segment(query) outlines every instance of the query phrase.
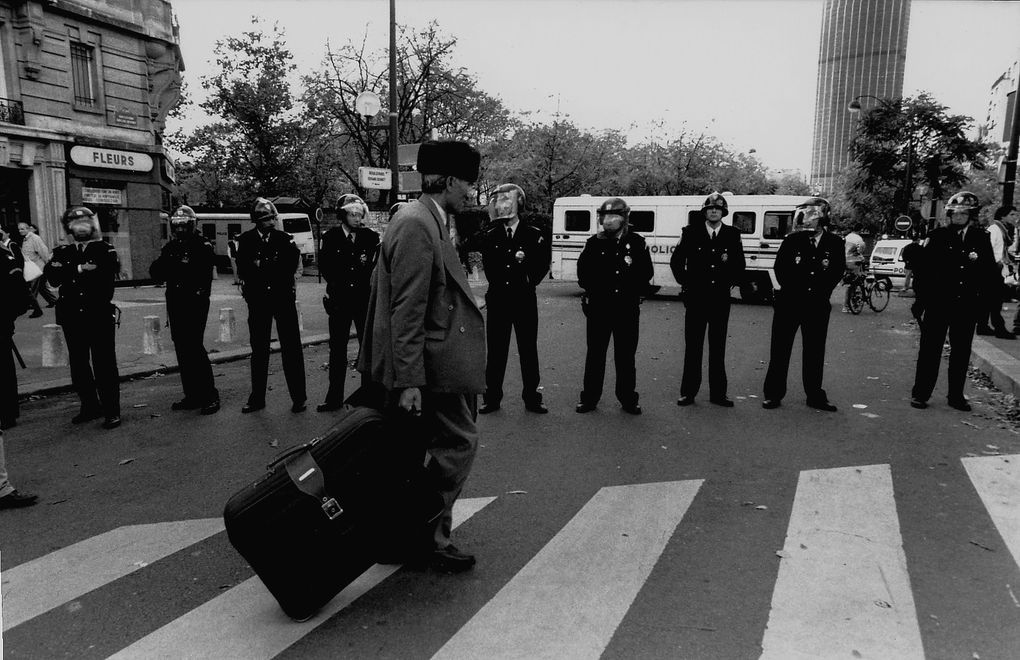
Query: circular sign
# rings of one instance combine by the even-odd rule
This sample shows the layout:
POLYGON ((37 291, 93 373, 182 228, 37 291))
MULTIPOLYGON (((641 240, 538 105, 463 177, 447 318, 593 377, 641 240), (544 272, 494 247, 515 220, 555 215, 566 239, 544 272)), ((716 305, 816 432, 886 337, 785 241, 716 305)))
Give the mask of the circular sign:
POLYGON ((324 218, 324 213, 321 207, 316 209, 314 213, 314 216, 317 222, 322 222, 324 218))
POLYGON ((376 115, 381 108, 381 103, 378 94, 370 91, 364 91, 358 95, 355 101, 355 108, 357 112, 363 116, 368 117, 376 115))
POLYGON ((899 231, 905 231, 909 230, 912 226, 912 221, 910 217, 905 215, 900 215, 895 219, 894 224, 895 229, 899 231))

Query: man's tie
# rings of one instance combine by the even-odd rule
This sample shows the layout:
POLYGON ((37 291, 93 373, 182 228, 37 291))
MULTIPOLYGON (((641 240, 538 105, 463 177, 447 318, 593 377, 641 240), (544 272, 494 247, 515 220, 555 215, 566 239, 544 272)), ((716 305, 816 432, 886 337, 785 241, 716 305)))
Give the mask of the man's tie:
POLYGON ((79 255, 83 255, 84 253, 85 244, 83 243, 77 243, 77 248, 79 255))
POLYGON ((716 231, 712 231, 710 235, 710 239, 713 243, 716 239, 717 233, 716 231))
POLYGON ((811 245, 813 249, 817 249, 817 241, 816 237, 812 236, 810 239, 811 245))
POLYGON ((508 227, 507 228, 507 238, 512 241, 513 237, 513 232, 512 228, 508 227))
POLYGON ((348 239, 352 246, 355 242, 355 236, 352 231, 352 233, 348 234, 348 239))

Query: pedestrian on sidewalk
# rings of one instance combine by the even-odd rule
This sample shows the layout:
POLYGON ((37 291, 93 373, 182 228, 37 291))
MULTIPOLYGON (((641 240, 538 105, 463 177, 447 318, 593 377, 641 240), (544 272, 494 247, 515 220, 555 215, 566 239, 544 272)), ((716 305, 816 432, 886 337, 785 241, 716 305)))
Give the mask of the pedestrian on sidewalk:
POLYGON ((260 197, 255 202, 250 216, 256 227, 241 234, 238 240, 237 263, 242 286, 242 294, 248 306, 248 322, 251 347, 251 393, 241 413, 249 413, 265 408, 272 325, 275 318, 281 350, 284 372, 292 403, 291 411, 298 414, 306 409, 306 388, 303 355, 296 304, 296 289, 295 274, 300 266, 300 251, 291 235, 276 228, 278 213, 272 202, 260 197))
POLYGON ((238 240, 239 232, 235 231, 231 231, 227 243, 227 250, 228 256, 231 266, 231 271, 233 279, 232 284, 236 286, 241 284, 238 273, 237 258, 238 240))
POLYGON ((522 397, 526 411, 541 414, 548 412, 538 388, 540 383, 538 349, 538 311, 536 289, 548 273, 551 260, 551 247, 539 228, 521 222, 520 215, 526 200, 524 191, 514 183, 497 186, 490 197, 489 214, 495 225, 483 235, 481 248, 483 268, 489 284, 486 294, 486 341, 487 345, 486 388, 479 414, 487 414, 500 410, 511 332, 516 334, 523 385, 522 397))
POLYGON ((981 224, 989 236, 995 261, 995 271, 990 277, 989 289, 985 294, 985 309, 979 316, 975 332, 979 335, 992 335, 1001 339, 1015 340, 1017 335, 1007 329, 1001 311, 1005 287, 1005 278, 1012 274, 1014 266, 1008 251, 1009 246, 1008 233, 1001 219, 1008 215, 1009 212, 1001 208, 996 210, 993 218, 983 218, 981 224))
POLYGON ((324 402, 316 407, 318 412, 337 411, 343 405, 347 370, 347 350, 352 322, 355 328, 360 350, 371 285, 371 275, 378 258, 380 241, 378 233, 362 225, 368 215, 368 207, 358 195, 346 194, 338 198, 335 206, 342 225, 328 231, 322 236, 319 254, 319 269, 327 284, 323 305, 328 316, 329 332, 329 383, 324 402))
POLYGON ((630 208, 622 198, 610 198, 602 203, 597 212, 600 230, 586 242, 577 262, 578 283, 584 291, 582 306, 586 319, 586 355, 582 391, 574 412, 585 413, 595 410, 603 389, 606 355, 610 339, 613 338, 616 373, 615 393, 624 411, 637 416, 642 412, 636 387, 635 357, 639 338, 640 305, 653 275, 653 267, 648 246, 642 236, 630 229, 629 220, 630 208))
POLYGON ((216 263, 212 243, 196 233, 197 216, 190 206, 180 206, 170 219, 172 236, 150 268, 150 276, 158 283, 166 282, 165 293, 169 326, 178 362, 184 395, 182 399, 171 404, 171 410, 199 410, 204 415, 215 414, 220 408, 220 401, 207 351, 204 347, 204 337, 210 304, 212 274, 216 263))
POLYGON ((396 212, 383 238, 378 266, 374 271, 364 341, 357 366, 367 381, 381 385, 401 409, 420 416, 429 457, 428 468, 444 499, 445 507, 430 536, 417 547, 404 549, 404 556, 380 558, 381 562, 423 561, 435 569, 452 572, 470 569, 475 563, 475 557, 456 548, 451 541, 452 509, 471 470, 478 446, 477 397, 485 388, 485 333, 483 316, 475 301, 449 231, 452 215, 463 211, 474 198, 480 163, 479 151, 461 141, 427 141, 420 146, 416 168, 422 175, 422 197, 396 212))
MULTIPOLYGON (((23 277, 22 262, 16 245, 7 240, 7 233, 0 227, 0 309, 0 370, 0 430, 10 428, 16 425, 19 414, 19 403, 17 374, 14 353, 15 347, 13 339, 15 328, 15 320, 29 308, 28 288, 23 277)), ((4 484, 0 480, 0 488, 4 484)))
POLYGON ((669 261, 675 279, 682 288, 685 311, 685 353, 678 406, 692 405, 701 385, 705 336, 707 330, 709 346, 709 401, 719 406, 731 407, 735 404, 727 395, 728 384, 725 369, 725 355, 730 309, 730 289, 740 283, 745 270, 745 262, 739 230, 722 222, 728 211, 727 199, 716 191, 704 200, 702 212, 706 222, 685 227, 669 261))
POLYGON ((36 504, 38 496, 31 494, 19 492, 10 482, 6 464, 6 460, 3 437, 3 431, 0 429, 0 509, 21 508, 36 504))
POLYGON ((913 408, 924 409, 934 390, 947 334, 950 345, 948 373, 948 405, 958 410, 969 411, 971 407, 963 393, 977 319, 988 313, 983 297, 998 277, 989 234, 971 222, 975 220, 981 207, 977 196, 967 191, 962 191, 950 197, 945 208, 950 224, 932 230, 922 251, 923 278, 918 282, 917 295, 923 300, 924 310, 915 376, 910 404, 913 408))
POLYGON ((36 297, 41 293, 51 308, 57 299, 45 284, 45 278, 41 276, 42 271, 49 260, 51 255, 50 251, 43 240, 33 231, 28 223, 20 222, 18 226, 19 232, 22 237, 21 252, 26 262, 31 262, 38 269, 37 274, 29 283, 29 289, 30 303, 33 309, 30 318, 37 318, 44 315, 36 297))
POLYGON ((776 256, 774 271, 781 289, 776 293, 771 334, 770 359, 764 385, 763 408, 772 409, 779 407, 786 393, 788 372, 795 337, 799 328, 802 340, 802 379, 808 407, 835 413, 837 407, 830 403, 822 386, 827 332, 831 313, 830 298, 835 287, 840 282, 846 268, 846 256, 843 239, 827 230, 830 220, 830 204, 821 197, 812 197, 797 206, 794 217, 799 230, 784 239, 776 256))
POLYGON ((117 309, 112 302, 115 281, 120 271, 120 264, 116 249, 102 240, 100 225, 94 213, 85 206, 77 206, 65 212, 61 220, 70 237, 70 243, 56 248, 44 271, 48 283, 58 287, 60 293, 56 308, 56 322, 63 327, 68 353, 72 383, 80 398, 80 411, 71 421, 77 424, 104 417, 103 428, 112 429, 121 424, 119 382, 115 338, 117 309))

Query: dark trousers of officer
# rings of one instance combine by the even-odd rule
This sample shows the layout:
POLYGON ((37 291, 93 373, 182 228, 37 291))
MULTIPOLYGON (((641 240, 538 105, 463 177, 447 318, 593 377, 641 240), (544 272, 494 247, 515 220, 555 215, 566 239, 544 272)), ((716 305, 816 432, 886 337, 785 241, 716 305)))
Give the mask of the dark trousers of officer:
POLYGON ((988 293, 983 299, 983 304, 984 310, 980 318, 978 318, 977 326, 989 327, 996 332, 1004 332, 1007 330, 1004 318, 1001 313, 1002 304, 1005 287, 1004 279, 1001 276, 994 278, 994 282, 988 293))
POLYGON ((920 401, 928 401, 934 390, 942 357, 943 346, 947 335, 951 346, 948 369, 948 400, 962 400, 977 318, 982 307, 972 304, 962 304, 954 307, 940 305, 926 307, 921 325, 921 334, 912 397, 920 401))
POLYGON ((827 402, 827 395, 822 387, 826 339, 832 305, 827 301, 777 301, 775 305, 771 333, 770 360, 764 384, 764 396, 766 400, 780 401, 786 394, 789 365, 796 333, 800 329, 802 342, 802 376, 804 391, 809 402, 827 402))
POLYGON ((636 302, 625 306, 591 303, 587 312, 586 336, 587 344, 583 388, 580 398, 582 403, 593 404, 598 402, 602 394, 607 350, 611 336, 614 343, 614 358, 616 373, 615 394, 622 405, 637 404, 635 356, 638 343, 640 307, 636 302))
POLYGON ((339 405, 343 403, 345 392, 345 383, 348 369, 347 362, 347 354, 351 325, 353 321, 360 348, 360 343, 363 336, 367 310, 367 298, 358 298, 347 301, 336 301, 326 306, 328 318, 329 342, 329 369, 328 373, 329 383, 324 403, 339 405))
POLYGON ((527 403, 541 403, 543 397, 537 390, 540 382, 537 343, 538 321, 536 293, 533 289, 525 292, 506 293, 501 296, 486 296, 486 338, 487 348, 486 385, 485 402, 491 405, 498 405, 503 397, 503 384, 508 358, 511 329, 515 333, 519 355, 522 380, 522 399, 527 403))
POLYGON ((13 353, 14 344, 12 331, 0 328, 0 421, 5 423, 15 421, 19 415, 18 387, 15 360, 13 353))
POLYGON ((272 325, 275 318, 277 332, 280 343, 285 378, 291 398, 294 403, 304 403, 306 398, 305 376, 302 347, 295 299, 287 300, 267 300, 249 304, 248 323, 252 351, 251 362, 251 382, 252 386, 249 403, 264 403, 268 377, 268 371, 272 325))
POLYGON ((720 296, 689 299, 685 302, 685 352, 684 365, 680 391, 681 396, 694 397, 699 390, 702 380, 702 369, 705 337, 707 329, 709 349, 709 379, 710 397, 721 398, 726 396, 728 384, 725 369, 725 355, 730 307, 730 298, 720 296))
POLYGON ((74 318, 71 322, 65 321, 63 326, 68 355, 72 383, 79 397, 82 412, 102 412, 106 418, 120 417, 119 373, 116 360, 115 325, 112 314, 95 313, 74 318))
POLYGON ((168 301, 167 305, 171 336, 173 341, 179 367, 185 400, 205 405, 218 399, 211 364, 204 346, 204 336, 210 303, 209 298, 195 297, 181 300, 168 301))

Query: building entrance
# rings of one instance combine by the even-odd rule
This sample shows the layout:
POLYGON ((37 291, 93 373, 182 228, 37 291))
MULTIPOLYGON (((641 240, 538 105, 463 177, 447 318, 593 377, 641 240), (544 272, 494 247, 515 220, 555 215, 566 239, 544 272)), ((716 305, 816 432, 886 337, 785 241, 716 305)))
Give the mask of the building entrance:
POLYGON ((14 237, 18 237, 17 226, 19 222, 32 223, 29 202, 29 178, 31 174, 30 170, 7 168, 0 168, 0 225, 14 237))

